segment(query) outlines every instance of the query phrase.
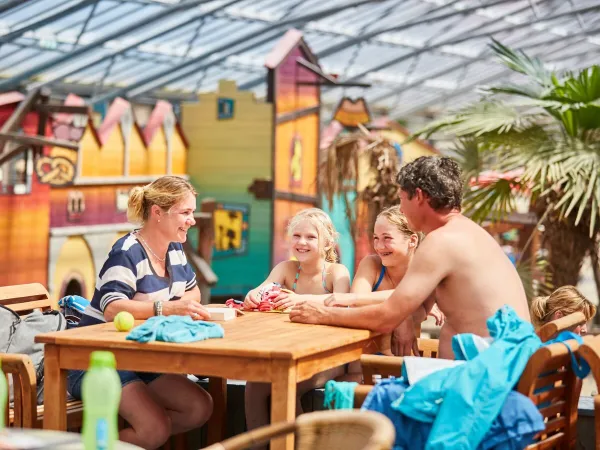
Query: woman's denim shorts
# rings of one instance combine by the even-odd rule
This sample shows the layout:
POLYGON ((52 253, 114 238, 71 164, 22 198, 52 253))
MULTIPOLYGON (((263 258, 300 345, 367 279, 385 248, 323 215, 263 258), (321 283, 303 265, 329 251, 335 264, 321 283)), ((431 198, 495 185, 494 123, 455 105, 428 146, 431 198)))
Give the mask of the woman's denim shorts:
MULTIPOLYGON (((157 373, 138 372, 130 371, 117 371, 121 382, 122 387, 123 387, 133 382, 142 382, 148 384, 160 377, 163 374, 157 373)), ((76 399, 81 401, 81 390, 83 378, 86 371, 82 370, 72 370, 68 372, 67 385, 67 389, 70 395, 76 399)))

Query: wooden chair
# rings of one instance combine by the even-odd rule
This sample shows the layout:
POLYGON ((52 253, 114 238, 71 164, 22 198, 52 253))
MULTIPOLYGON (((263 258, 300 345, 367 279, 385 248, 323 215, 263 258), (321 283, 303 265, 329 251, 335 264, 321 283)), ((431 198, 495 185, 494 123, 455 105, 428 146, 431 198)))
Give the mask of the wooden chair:
MULTIPOLYGON (((37 405, 37 387, 35 369, 30 358, 26 355, 0 353, 1 368, 4 373, 12 375, 14 394, 14 406, 8 410, 8 419, 6 423, 13 427, 20 428, 41 428, 44 412, 43 405, 37 405)), ((25 315, 36 309, 44 311, 58 308, 57 304, 51 300, 47 290, 39 283, 18 285, 0 287, 0 304, 9 308, 21 315, 25 315)), ((67 423, 69 428, 80 428, 82 421, 82 401, 68 401, 67 406, 67 423)))
POLYGON ((538 329, 537 333, 542 342, 546 342, 556 337, 560 332, 569 330, 571 331, 577 327, 586 323, 586 316, 581 312, 576 312, 545 324, 538 329))
MULTIPOLYGON (((587 338, 584 343, 580 348, 579 351, 581 355, 588 363, 594 378, 599 388, 597 392, 600 392, 600 336, 596 336, 589 340, 587 338)), ((595 442, 595 449, 600 450, 600 395, 598 394, 594 396, 594 414, 595 442)))
MULTIPOLYGON (((363 355, 361 358, 361 364, 363 368, 363 375, 365 384, 373 384, 373 375, 380 375, 384 378, 391 376, 400 376, 400 366, 397 358, 389 356, 363 355)), ((568 315, 545 324, 536 331, 542 342, 546 342, 556 337, 560 332, 575 329, 578 325, 583 325, 586 321, 585 315, 581 312, 576 312, 568 315)), ((418 339, 418 346, 420 356, 432 358, 438 358, 439 339, 418 339)))
MULTIPOLYGON (((556 343, 541 348, 531 357, 521 377, 517 387, 518 392, 529 397, 539 409, 546 422, 546 429, 535 437, 535 443, 529 446, 525 450, 568 449, 574 449, 576 445, 576 424, 579 398, 582 382, 576 376, 572 368, 570 354, 566 347, 563 343, 556 343)), ((382 373, 395 371, 399 375, 403 358, 391 357, 385 361, 381 361, 377 367, 382 373)), ((600 338, 584 337, 585 344, 580 349, 578 343, 574 340, 566 341, 572 352, 583 354, 585 347, 596 338, 596 355, 600 354, 600 338)), ((354 406, 360 407, 373 386, 360 385, 355 388, 354 406)), ((596 408, 600 408, 600 395, 596 399, 596 408)), ((600 357, 598 357, 598 365, 600 377, 600 357)), ((600 420, 596 418, 596 425, 600 420)))
POLYGON ((368 411, 345 410, 343 411, 321 411, 304 414, 298 417, 295 422, 279 423, 259 428, 242 434, 205 448, 205 450, 241 450, 268 443, 273 439, 291 434, 295 435, 295 450, 386 450, 392 448, 395 438, 395 431, 391 421, 379 413, 368 411))

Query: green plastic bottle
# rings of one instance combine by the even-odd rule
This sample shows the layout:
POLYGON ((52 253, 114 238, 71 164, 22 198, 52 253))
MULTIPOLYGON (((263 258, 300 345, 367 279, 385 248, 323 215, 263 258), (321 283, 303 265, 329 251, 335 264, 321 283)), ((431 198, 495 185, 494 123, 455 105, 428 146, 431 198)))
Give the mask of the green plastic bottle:
POLYGON ((1 369, 1 360, 0 363, 0 430, 3 430, 6 426, 5 422, 7 403, 8 405, 8 386, 6 377, 1 369))
POLYGON ((121 394, 121 385, 119 377, 115 369, 116 365, 115 357, 111 352, 103 351, 96 351, 91 354, 89 369, 84 376, 82 385, 83 415, 83 440, 85 450, 113 450, 118 439, 118 412, 121 394))

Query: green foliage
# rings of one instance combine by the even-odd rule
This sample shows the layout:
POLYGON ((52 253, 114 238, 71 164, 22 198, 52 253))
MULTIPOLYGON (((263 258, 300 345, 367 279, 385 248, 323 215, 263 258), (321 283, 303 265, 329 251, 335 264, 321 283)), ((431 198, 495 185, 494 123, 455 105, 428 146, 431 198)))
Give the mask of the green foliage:
POLYGON ((477 180, 478 174, 486 170, 505 172, 521 170, 519 176, 509 180, 501 179, 490 184, 467 183, 464 207, 478 221, 488 218, 500 219, 515 210, 514 196, 520 193, 531 195, 534 203, 538 198, 552 195, 554 200, 548 206, 560 213, 561 217, 574 217, 574 225, 586 223, 591 238, 599 233, 598 215, 600 208, 600 79, 600 66, 592 66, 575 73, 556 74, 548 71, 540 60, 493 41, 491 47, 502 63, 513 70, 526 76, 524 84, 503 85, 489 88, 483 99, 430 124, 412 136, 429 138, 435 132, 458 139, 453 152, 463 167, 468 180, 477 180))

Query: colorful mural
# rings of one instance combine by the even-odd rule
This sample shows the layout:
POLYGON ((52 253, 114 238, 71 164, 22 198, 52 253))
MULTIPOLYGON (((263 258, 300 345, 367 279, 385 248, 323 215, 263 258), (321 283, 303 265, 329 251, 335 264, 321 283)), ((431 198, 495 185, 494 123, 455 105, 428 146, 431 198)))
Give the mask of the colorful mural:
MULTIPOLYGON (((329 147, 336 137, 350 131, 354 131, 359 124, 370 129, 372 133, 378 134, 394 142, 399 159, 403 165, 421 156, 427 156, 439 154, 438 150, 426 142, 418 139, 406 144, 406 139, 410 136, 410 132, 395 121, 385 117, 375 119, 369 123, 368 107, 364 99, 352 100, 344 98, 339 104, 337 109, 334 113, 334 118, 322 132, 320 147, 323 151, 329 147)), ((345 229, 348 237, 340 239, 340 246, 341 262, 349 268, 350 273, 354 273, 354 269, 363 257, 372 253, 372 245, 369 239, 370 233, 368 229, 367 208, 360 204, 357 213, 357 235, 355 239, 349 236, 349 225, 345 211, 345 204, 341 198, 335 198, 331 209, 325 199, 322 202, 324 210, 329 213, 337 230, 342 234, 345 229)), ((370 183, 370 175, 369 156, 365 153, 358 161, 361 182, 358 188, 359 192, 370 183)))
POLYGON ((200 94, 198 103, 186 103, 182 105, 182 127, 189 142, 188 169, 190 180, 200 194, 199 199, 214 199, 217 203, 214 212, 214 240, 212 268, 220 280, 211 291, 212 296, 228 296, 244 294, 267 275, 270 269, 272 203, 269 198, 257 198, 248 188, 254 184, 268 185, 272 175, 272 153, 273 115, 271 105, 256 101, 252 93, 238 90, 234 82, 222 80, 216 92, 200 94))
POLYGON ((214 296, 241 296, 263 280, 275 264, 290 257, 285 229, 289 220, 298 210, 318 204, 317 168, 318 156, 320 100, 319 76, 301 63, 306 62, 318 66, 317 61, 297 30, 290 30, 266 57, 268 88, 267 103, 258 102, 250 92, 238 91, 235 83, 222 79, 216 92, 199 94, 199 102, 182 104, 182 125, 189 142, 188 169, 191 181, 204 198, 214 198, 217 204, 214 214, 214 228, 213 268, 220 280, 212 290, 214 296))
MULTIPOLYGON (((0 165, 0 285, 20 284, 36 282, 47 283, 48 237, 50 202, 49 203, 50 186, 41 182, 33 172, 34 160, 33 148, 0 165)), ((18 105, 25 98, 22 94, 14 92, 0 95, 0 124, 4 124, 14 112, 18 105)), ((38 114, 30 111, 21 121, 21 131, 25 134, 36 135, 38 131, 38 114)), ((8 141, 0 151, 9 152, 18 146, 8 141)), ((46 130, 47 136, 50 130, 46 130)))
POLYGON ((318 66, 318 61, 297 30, 289 30, 267 57, 265 66, 269 69, 268 79, 271 84, 268 101, 273 102, 275 111, 274 202, 272 266, 291 257, 284 228, 282 228, 298 210, 318 205, 317 192, 317 177, 320 107, 320 77, 298 62, 305 61, 318 66))
MULTIPOLYGON (((59 113, 53 114, 48 123, 46 136, 79 144, 79 150, 57 147, 48 148, 34 158, 31 151, 20 154, 18 161, 10 160, 0 167, 0 172, 8 176, 0 178, 0 285, 40 282, 46 285, 52 297, 56 299, 66 294, 79 294, 91 299, 97 273, 113 243, 120 236, 134 228, 125 218, 129 192, 133 186, 145 184, 166 173, 186 176, 187 144, 175 120, 171 105, 166 102, 159 102, 154 109, 144 130, 134 120, 131 104, 122 99, 116 99, 110 107, 102 124, 97 129, 88 116, 59 113), (15 168, 20 168, 25 176, 18 174, 15 168)), ((25 134, 38 134, 37 113, 31 112, 21 123, 25 134)), ((5 123, 22 96, 9 104, 3 104, 0 97, 0 123, 5 123)), ((65 101, 66 105, 83 105, 83 100, 71 94, 65 101)))

